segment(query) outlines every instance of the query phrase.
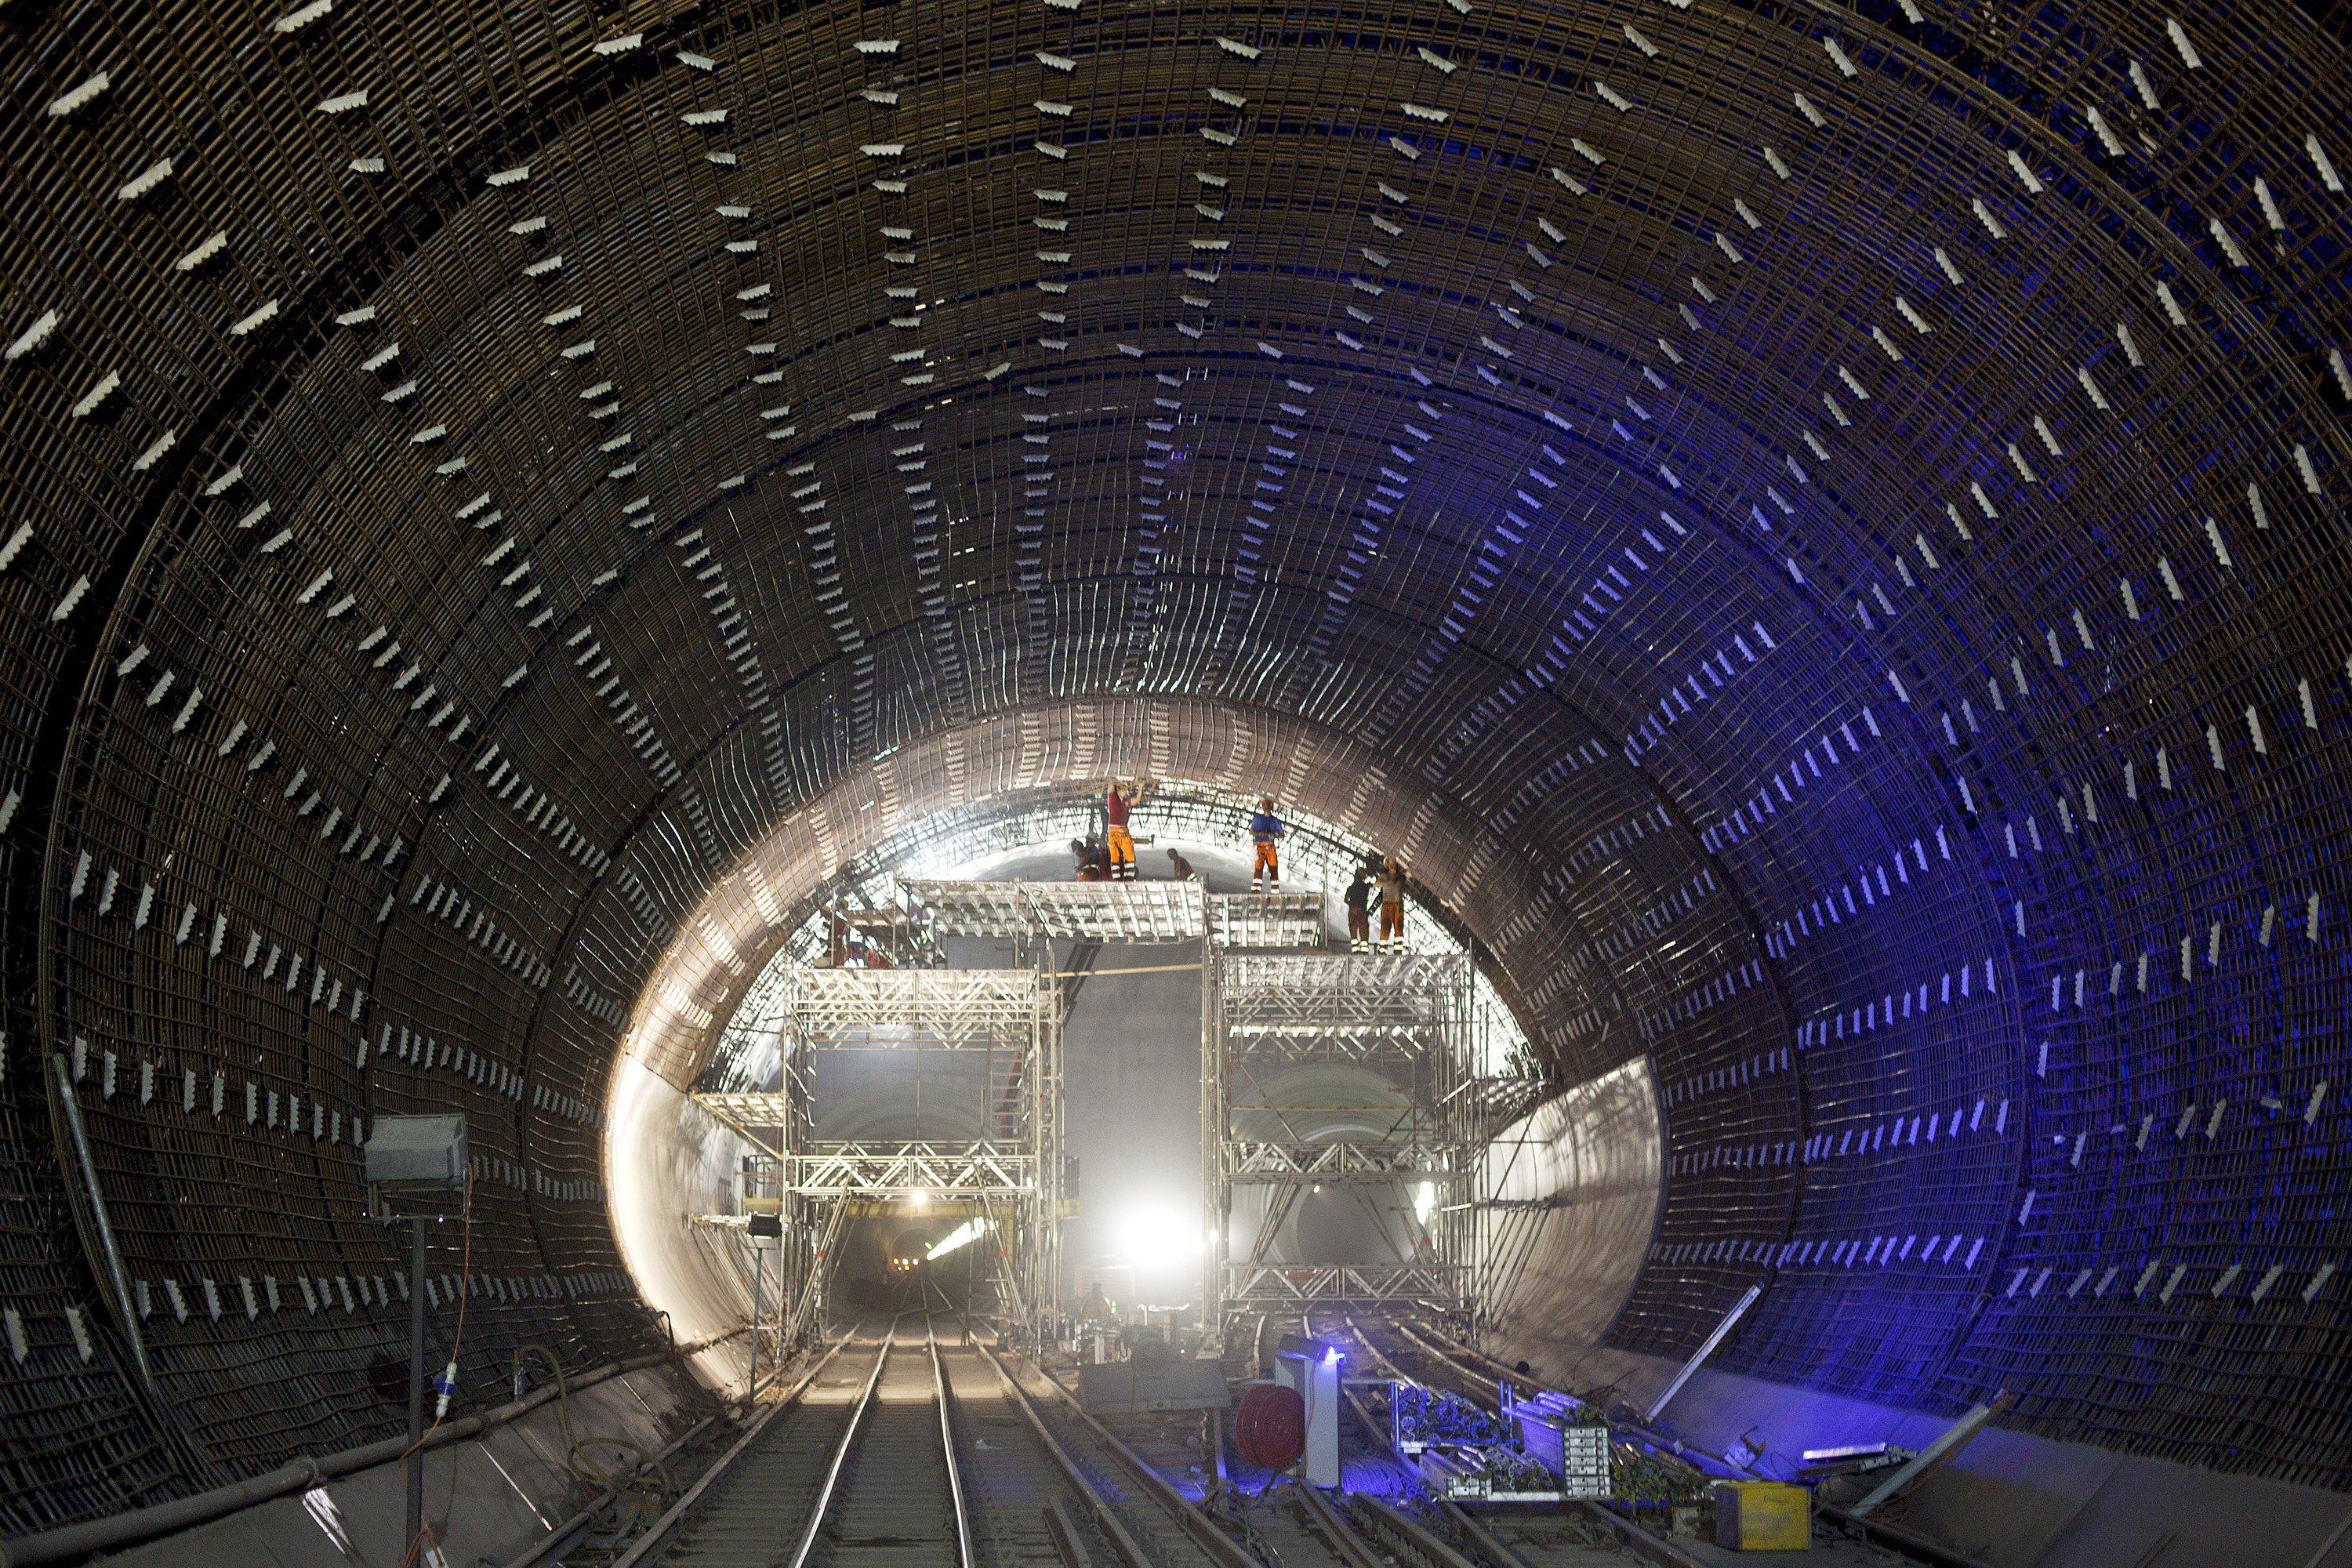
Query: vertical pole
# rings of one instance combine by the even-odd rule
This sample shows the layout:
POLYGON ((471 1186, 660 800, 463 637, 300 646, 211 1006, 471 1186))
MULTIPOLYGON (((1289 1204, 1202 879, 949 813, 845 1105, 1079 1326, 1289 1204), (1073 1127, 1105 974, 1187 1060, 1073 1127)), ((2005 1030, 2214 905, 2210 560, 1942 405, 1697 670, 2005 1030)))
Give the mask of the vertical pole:
POLYGON ((761 1290, 764 1258, 764 1250, 755 1237, 751 1242, 754 1254, 755 1269, 751 1317, 751 1350, 750 1371, 747 1382, 747 1407, 756 1405, 761 1307, 761 1290))
POLYGON ((1223 1196, 1222 1167, 1225 1132, 1223 1074, 1223 1038, 1218 1018, 1216 930, 1204 883, 1203 897, 1204 920, 1200 943, 1202 1057, 1201 1112, 1203 1264, 1201 1321, 1203 1334, 1223 1344, 1223 1273, 1230 1220, 1223 1196))
POLYGON ((412 1218, 413 1242, 410 1288, 410 1310, 409 1451, 404 1467, 406 1471, 405 1536, 403 1558, 415 1550, 421 1538, 423 1521, 425 1406, 426 1319, 425 1272, 427 1243, 426 1218, 421 1215, 412 1218))

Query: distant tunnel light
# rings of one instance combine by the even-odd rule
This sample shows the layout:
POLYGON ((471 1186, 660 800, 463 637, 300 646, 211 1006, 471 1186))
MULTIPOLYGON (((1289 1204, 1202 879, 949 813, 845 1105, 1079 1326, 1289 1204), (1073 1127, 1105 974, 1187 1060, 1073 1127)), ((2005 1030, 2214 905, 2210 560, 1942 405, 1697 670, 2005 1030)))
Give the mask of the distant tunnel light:
POLYGON ((930 1247, 925 1255, 925 1261, 936 1260, 966 1246, 988 1233, 991 1227, 990 1222, 983 1218, 974 1218, 966 1221, 930 1247))

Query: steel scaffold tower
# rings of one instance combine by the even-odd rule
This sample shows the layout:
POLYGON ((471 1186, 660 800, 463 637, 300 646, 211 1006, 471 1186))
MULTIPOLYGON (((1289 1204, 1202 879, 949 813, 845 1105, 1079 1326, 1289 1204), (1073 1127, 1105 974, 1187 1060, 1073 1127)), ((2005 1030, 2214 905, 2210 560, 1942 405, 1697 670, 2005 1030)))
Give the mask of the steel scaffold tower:
MULTIPOLYGON (((1217 954, 1242 948, 1297 955, 1321 949, 1328 937, 1328 901, 1321 891, 1297 890, 1242 895, 1213 895, 1199 879, 1092 883, 913 880, 903 883, 909 905, 929 921, 935 935, 1015 939, 1024 956, 1047 968, 1055 939, 1081 943, 1200 943, 1204 1032, 1212 1014, 1217 954)), ((1224 1125, 1212 1094, 1205 1050, 1202 1086, 1203 1194, 1219 1190, 1219 1131, 1224 1125)), ((1214 1286, 1204 1299, 1203 1322, 1214 1327, 1214 1286)), ((1461 1003, 1466 1024, 1469 996, 1465 970, 1461 1003)))
POLYGON ((996 1261, 997 1313, 1007 1329, 1034 1336, 1053 1312, 1060 1289, 1059 1226, 1063 1173, 1062 994, 1058 978, 1036 967, 1003 969, 794 969, 782 996, 782 1083, 774 1092, 698 1095, 698 1103, 754 1144, 777 1168, 785 1237, 785 1343, 793 1343, 818 1325, 846 1221, 866 1215, 961 1209, 989 1223, 982 1244, 996 1261), (819 1138, 815 1053, 836 1048, 977 1051, 988 1054, 982 1137, 952 1141, 819 1138))
POLYGON ((1480 1139, 1489 1129, 1471 963, 1465 954, 1370 954, 1223 951, 1203 969, 1202 1087, 1204 1135, 1204 1326, 1217 1331, 1230 1313, 1414 1303, 1467 1320, 1478 1297, 1480 1139), (1390 1258, 1308 1265, 1271 1258, 1278 1236, 1306 1194, 1327 1185, 1355 1189, 1368 1204, 1390 1194, 1404 1233, 1390 1258), (1263 1195, 1253 1237, 1234 1237, 1235 1194, 1253 1188, 1263 1195))

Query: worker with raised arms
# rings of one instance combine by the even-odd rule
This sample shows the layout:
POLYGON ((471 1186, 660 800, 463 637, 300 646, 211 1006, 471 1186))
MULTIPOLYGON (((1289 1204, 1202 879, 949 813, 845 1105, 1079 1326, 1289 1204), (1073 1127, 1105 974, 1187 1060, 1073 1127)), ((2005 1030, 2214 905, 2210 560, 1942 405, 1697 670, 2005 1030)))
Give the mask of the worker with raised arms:
POLYGON ((1379 894, 1381 910, 1379 946, 1381 951, 1400 952, 1404 952, 1403 931, 1404 891, 1407 876, 1403 868, 1393 857, 1384 858, 1375 884, 1379 894))
POLYGON ((1248 826, 1255 848, 1251 891, 1279 890, 1279 871, 1278 841, 1287 831, 1274 812, 1274 802, 1271 797, 1262 797, 1248 826))
POLYGON ((1108 878, 1116 881, 1133 881, 1136 878, 1135 843, 1129 826, 1130 810, 1140 797, 1141 786, 1114 781, 1107 790, 1104 804, 1108 878))

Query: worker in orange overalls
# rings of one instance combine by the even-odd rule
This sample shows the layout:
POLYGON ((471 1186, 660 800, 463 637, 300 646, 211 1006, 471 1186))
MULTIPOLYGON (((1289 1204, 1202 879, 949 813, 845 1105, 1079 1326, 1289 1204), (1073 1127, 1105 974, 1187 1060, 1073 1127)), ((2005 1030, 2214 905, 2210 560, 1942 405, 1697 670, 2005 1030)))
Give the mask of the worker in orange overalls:
POLYGON ((1279 866, 1277 842, 1286 833, 1283 824, 1274 814, 1274 803, 1270 796, 1259 800, 1257 813, 1250 819, 1249 829, 1255 847, 1252 891, 1279 890, 1279 866))
POLYGON ((1402 952, 1404 949, 1403 924, 1405 870, 1393 858, 1385 858, 1375 884, 1380 894, 1381 912, 1379 947, 1383 951, 1402 952))
POLYGON ((1139 788, 1122 785, 1115 781, 1106 792, 1104 806, 1107 826, 1106 833, 1109 879, 1131 882, 1136 878, 1135 846, 1129 826, 1129 812, 1140 794, 1139 788))

